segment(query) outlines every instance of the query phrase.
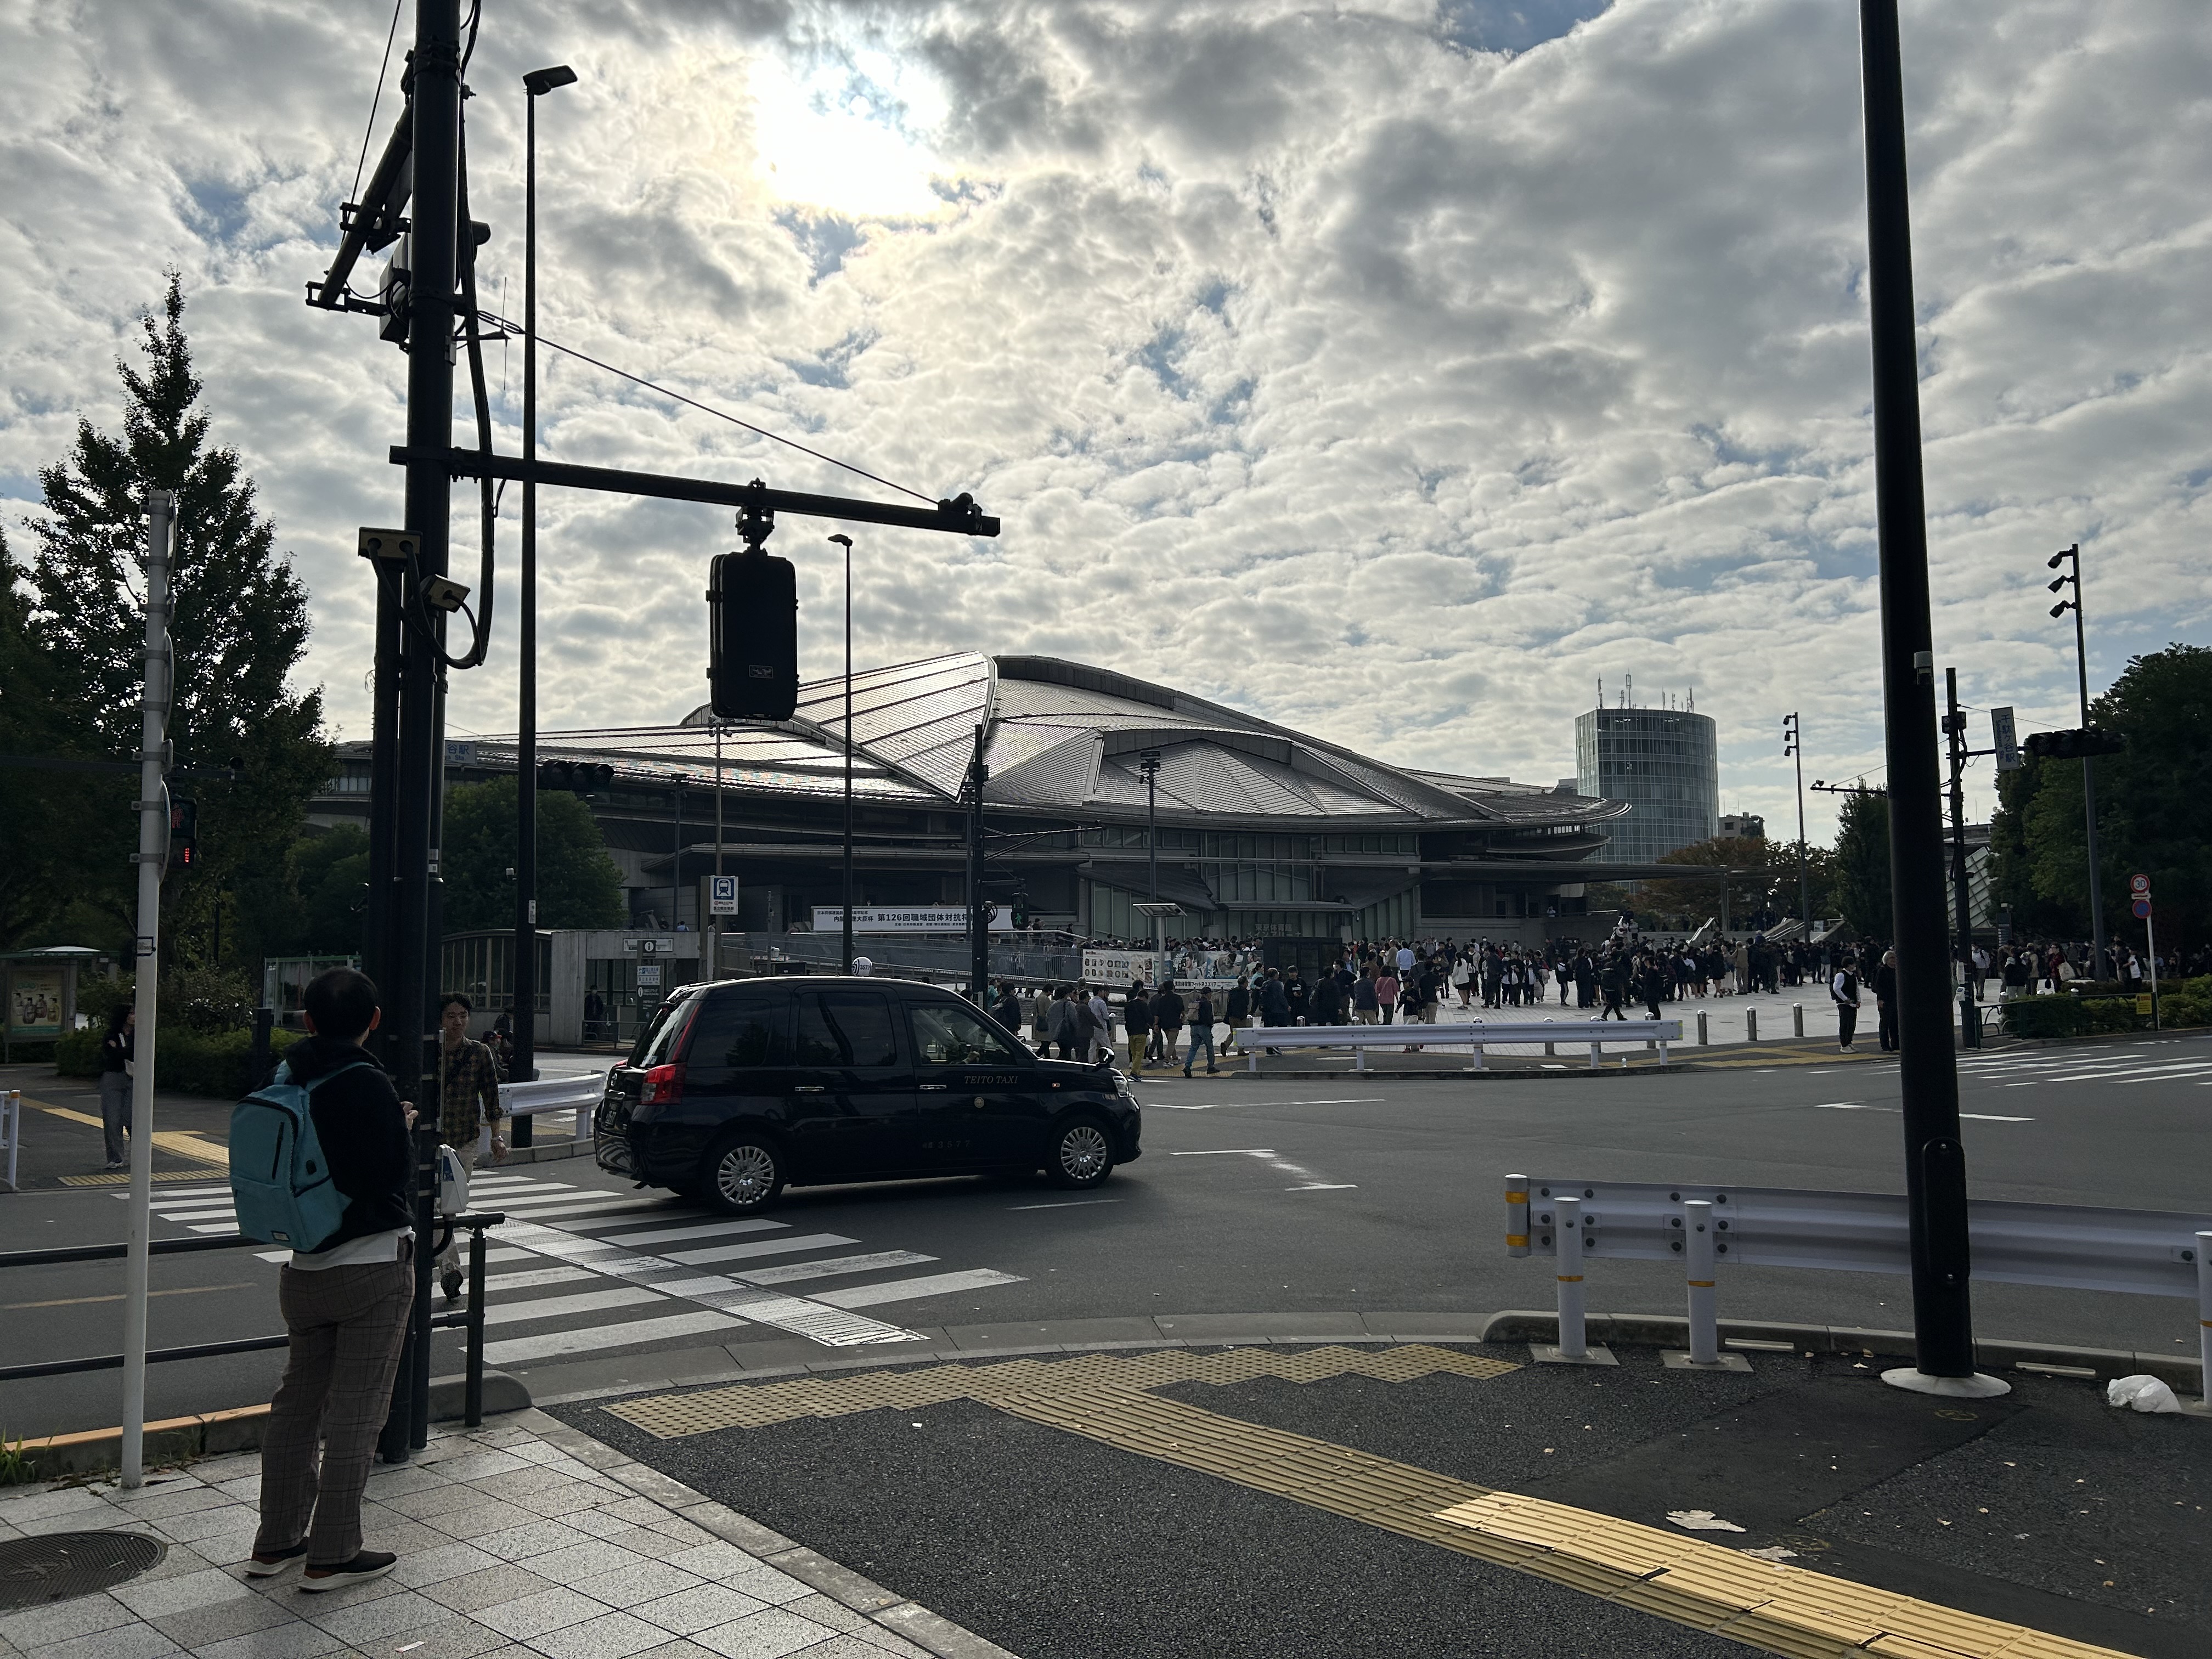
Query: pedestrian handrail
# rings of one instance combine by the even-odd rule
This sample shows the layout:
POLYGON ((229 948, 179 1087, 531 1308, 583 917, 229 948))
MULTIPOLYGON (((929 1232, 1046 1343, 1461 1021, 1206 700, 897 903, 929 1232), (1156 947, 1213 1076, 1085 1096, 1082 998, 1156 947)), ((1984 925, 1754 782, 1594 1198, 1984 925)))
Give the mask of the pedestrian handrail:
MULTIPOLYGON (((1711 1218, 1711 1267, 1692 1269, 1691 1286, 1711 1290, 1711 1268, 1730 1266, 1813 1268, 1907 1274, 1911 1271, 1909 1212, 1903 1194, 1673 1183, 1537 1179, 1506 1176, 1507 1254, 1559 1259, 1563 1328, 1571 1303, 1579 1310, 1582 1275, 1566 1267, 1601 1258, 1690 1261, 1694 1221, 1711 1218)), ((1967 1218, 1972 1279, 2103 1292, 2197 1297, 2207 1377, 2212 1378, 2212 1214, 1970 1199, 1967 1218)), ((1699 1320, 1698 1298, 1692 1297, 1692 1323, 1699 1320)), ((1712 1299, 1707 1297, 1703 1318, 1711 1324, 1712 1299)))
POLYGON ((1281 1028, 1261 1026, 1238 1030, 1236 1040, 1248 1054, 1248 1070, 1256 1071, 1260 1049, 1273 1048, 1343 1048, 1353 1050, 1355 1071, 1364 1071, 1364 1052, 1370 1048, 1473 1048, 1477 1070, 1484 1068, 1486 1045, 1543 1045, 1549 1054, 1556 1044, 1588 1045, 1590 1068, 1598 1068, 1603 1043, 1655 1043, 1664 1065, 1668 1043, 1681 1040, 1682 1023, 1678 1019, 1607 1021, 1595 1018, 1563 1021, 1472 1021, 1431 1024, 1418 1022, 1395 1025, 1314 1025, 1281 1028))
POLYGON ((21 1089, 0 1090, 0 1154, 4 1154, 4 1171, 0 1176, 11 1193, 20 1190, 17 1185, 18 1160, 21 1145, 23 1100, 21 1089))
POLYGON ((592 1115, 606 1087, 605 1073, 587 1073, 576 1076, 501 1085, 499 1091, 502 1110, 512 1118, 530 1118, 540 1114, 568 1111, 574 1112, 574 1136, 580 1140, 590 1136, 592 1115))
MULTIPOLYGON (((474 1212, 438 1219, 448 1226, 471 1230, 469 1298, 464 1309, 431 1316, 430 1324, 435 1328, 462 1328, 467 1332, 464 1414, 470 1427, 479 1425, 482 1419, 485 1297, 485 1229, 502 1224, 507 1218, 501 1212, 474 1212)), ((149 1364, 203 1358, 286 1347, 288 1334, 151 1350, 143 1356, 149 1364)), ((0 1269, 124 1258, 131 1246, 118 1243, 0 1253, 0 1269)), ((0 1382, 124 1368, 125 1356, 111 1354, 0 1367, 0 1382)), ((170 1255, 265 1245, 268 1241, 238 1234, 205 1237, 152 1241, 147 1248, 152 1255, 170 1255)))

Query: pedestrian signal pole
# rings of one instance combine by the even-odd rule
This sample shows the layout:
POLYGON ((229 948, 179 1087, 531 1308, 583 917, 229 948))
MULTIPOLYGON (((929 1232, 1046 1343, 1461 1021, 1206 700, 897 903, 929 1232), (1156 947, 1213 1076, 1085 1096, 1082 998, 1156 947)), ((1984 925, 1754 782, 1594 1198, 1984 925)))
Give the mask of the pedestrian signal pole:
POLYGON ((170 844, 170 814, 166 781, 168 755, 166 731, 173 704, 175 663, 169 629, 176 496, 157 489, 148 494, 145 554, 144 667, 138 803, 137 917, 134 950, 135 1012, 129 1145, 130 1174, 120 1463, 124 1486, 137 1489, 143 1480, 143 1437, 150 1255, 150 1203, 161 884, 170 844))
MULTIPOLYGON (((2094 951, 2092 977, 2105 977, 2107 939, 2101 902, 2094 779, 2094 750, 2081 754, 2082 779, 2085 808, 2087 879, 2094 951)), ((2051 556, 2046 567, 2055 570, 2064 565, 2067 571, 2047 585, 2053 593, 2070 586, 2073 596, 2053 605, 2050 613, 2053 619, 2072 611, 2076 641, 2079 702, 2082 729, 2091 728, 2079 543, 2051 556)))
POLYGON ((1917 1366, 1885 1372, 1885 1382, 1924 1392, 1964 1395, 2005 1394, 2008 1385, 1976 1374, 1970 1299, 1966 1181, 1959 1121, 1942 862, 1942 831, 1909 216, 1901 52, 1896 0, 1861 0, 1874 426, 1884 693, 1902 1095, 1917 1366))
POLYGON ((1979 988, 1974 964, 1962 777, 1969 752, 1966 741, 1966 717, 1959 706, 1955 667, 1946 667, 1948 710, 1943 723, 1949 759, 1949 801, 1952 829, 1951 864, 1959 981, 1960 1045, 1969 1049, 1981 1048, 1978 1001, 1979 988))

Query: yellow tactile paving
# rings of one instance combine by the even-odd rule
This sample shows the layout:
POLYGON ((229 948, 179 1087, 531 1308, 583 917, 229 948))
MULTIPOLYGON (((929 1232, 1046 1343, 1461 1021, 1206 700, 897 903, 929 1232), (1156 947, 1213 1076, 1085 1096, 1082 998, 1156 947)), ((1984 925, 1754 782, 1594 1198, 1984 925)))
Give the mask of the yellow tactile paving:
POLYGON ((1304 1383, 1353 1374, 1399 1383, 1443 1372, 1483 1381, 1517 1368, 1508 1363, 1419 1343, 1377 1351, 1330 1346, 1295 1352, 1252 1346, 1200 1354, 1185 1350, 1097 1352, 1056 1360, 1024 1357, 890 1372, 814 1376, 634 1399, 604 1409, 661 1439, 965 1399, 1133 1453, 1194 1470, 1541 1578, 1792 1659, 2095 1659, 2109 1651, 1745 1554, 1722 1545, 1523 1495, 1499 1492, 1326 1442, 1222 1415, 1152 1391, 1175 1382, 1224 1386, 1268 1377, 1304 1383))

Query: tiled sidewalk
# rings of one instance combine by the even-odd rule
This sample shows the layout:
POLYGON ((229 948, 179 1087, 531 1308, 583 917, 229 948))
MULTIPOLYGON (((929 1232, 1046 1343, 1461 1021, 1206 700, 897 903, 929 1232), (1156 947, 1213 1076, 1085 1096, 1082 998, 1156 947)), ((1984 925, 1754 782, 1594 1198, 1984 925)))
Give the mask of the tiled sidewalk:
POLYGON ((165 1540, 168 1553, 152 1571, 111 1590, 0 1616, 0 1659, 154 1659, 188 1652, 202 1659, 319 1659, 347 1654, 407 1659, 1010 1659, 1002 1650, 533 1409, 475 1431, 440 1434, 408 1465, 374 1467, 363 1515, 368 1547, 396 1551, 402 1559, 384 1580, 319 1595, 300 1593, 296 1570, 264 1581, 242 1577, 257 1519, 258 1455, 228 1455, 154 1475, 137 1493, 108 1485, 0 1490, 0 1540, 56 1531, 138 1530, 165 1540))

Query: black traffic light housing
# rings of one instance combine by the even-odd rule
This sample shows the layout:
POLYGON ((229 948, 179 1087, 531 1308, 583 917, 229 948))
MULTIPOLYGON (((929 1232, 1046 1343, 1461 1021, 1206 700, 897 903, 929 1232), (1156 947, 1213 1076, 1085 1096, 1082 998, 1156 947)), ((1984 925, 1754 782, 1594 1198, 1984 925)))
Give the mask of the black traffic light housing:
POLYGON ((610 787, 614 778, 611 764, 568 761, 548 761, 541 763, 538 769, 538 784, 540 790, 570 791, 580 793, 587 793, 610 787))
POLYGON ((189 872, 197 868, 200 860, 197 842, 197 801, 173 796, 170 802, 169 818, 170 848, 168 866, 171 870, 189 872))
POLYGON ((2127 745, 2123 735, 2093 727, 2030 733, 2022 745, 2028 753, 2045 759, 2069 760, 2124 752, 2127 745))
POLYGON ((712 562, 708 598, 710 614, 710 706, 716 717, 726 720, 787 720, 794 714, 799 686, 795 573, 792 562, 769 555, 756 543, 743 551, 717 556, 712 562))

